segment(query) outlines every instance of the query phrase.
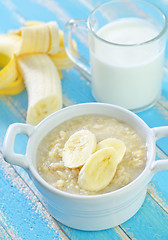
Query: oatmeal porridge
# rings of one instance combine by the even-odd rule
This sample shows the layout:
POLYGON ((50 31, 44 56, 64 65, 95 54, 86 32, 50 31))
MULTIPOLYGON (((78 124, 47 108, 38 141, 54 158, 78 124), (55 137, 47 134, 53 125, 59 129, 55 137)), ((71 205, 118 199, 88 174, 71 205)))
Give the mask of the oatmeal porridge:
MULTIPOLYGON (((37 168, 39 173, 43 179, 56 188, 69 193, 89 195, 106 193, 120 188, 126 185, 135 179, 144 169, 146 161, 146 146, 138 134, 126 124, 119 121, 113 118, 99 115, 88 115, 75 118, 67 121, 58 126, 43 139, 38 148, 38 155, 37 168), (110 154, 114 152, 114 160, 116 157, 121 158, 115 162, 116 166, 113 163, 110 182, 100 189, 94 190, 90 188, 81 187, 80 180, 84 170, 88 169, 92 165, 86 166, 90 160, 96 159, 97 155, 107 154, 107 149, 109 150, 110 147, 110 154), (80 139, 86 134, 88 147, 84 152, 78 152, 74 155, 75 148, 76 138, 80 139), (99 149, 103 142, 109 142, 109 139, 117 142, 116 146, 108 146, 99 150, 99 149), (72 161, 67 162, 69 155, 72 161), (85 155, 87 159, 83 160, 83 155, 85 155), (71 145, 73 139, 74 146, 71 145), (68 146, 68 152, 66 151, 68 146)), ((103 168, 101 164, 101 169, 105 169, 109 172, 108 165, 103 168)), ((96 180, 101 180, 100 185, 104 178, 96 180)), ((83 145, 80 145, 80 151, 83 145)), ((104 174, 102 171, 101 175, 104 174)))

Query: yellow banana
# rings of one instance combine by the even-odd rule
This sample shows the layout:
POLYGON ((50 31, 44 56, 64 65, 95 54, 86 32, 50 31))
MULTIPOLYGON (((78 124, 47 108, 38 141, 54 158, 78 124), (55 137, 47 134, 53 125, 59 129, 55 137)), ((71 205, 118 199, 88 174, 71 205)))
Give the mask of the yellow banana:
MULTIPOLYGON (((25 26, 18 30, 11 31, 7 34, 0 35, 0 66, 2 69, 0 72, 0 95, 5 94, 19 94, 24 88, 24 80, 28 93, 29 101, 27 116, 27 122, 34 124, 38 123, 46 116, 62 107, 62 96, 60 80, 62 77, 61 69, 68 69, 73 66, 65 51, 63 41, 63 32, 59 30, 57 23, 55 22, 44 23, 35 21, 30 21, 25 23, 25 26), (17 63, 19 63, 20 72, 19 72, 17 63)), ((74 41, 74 49, 77 49, 74 41)))

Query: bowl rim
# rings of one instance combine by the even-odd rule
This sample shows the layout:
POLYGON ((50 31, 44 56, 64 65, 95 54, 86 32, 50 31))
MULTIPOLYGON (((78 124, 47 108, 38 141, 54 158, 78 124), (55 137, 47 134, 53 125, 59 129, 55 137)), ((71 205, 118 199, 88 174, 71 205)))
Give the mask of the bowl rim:
MULTIPOLYGON (((132 112, 122 107, 111 104, 105 103, 98 103, 92 102, 90 103, 85 103, 77 104, 67 107, 64 108, 52 114, 39 123, 35 128, 35 130, 28 140, 26 156, 26 158, 28 162, 29 168, 28 172, 32 175, 33 179, 36 181, 44 188, 53 194, 72 199, 85 199, 93 200, 99 198, 105 198, 114 196, 118 196, 121 194, 123 194, 136 187, 139 183, 144 181, 150 173, 152 168, 152 164, 155 154, 155 144, 153 132, 152 130, 139 116, 132 112), (116 190, 109 192, 100 194, 90 195, 84 195, 69 193, 58 189, 54 187, 44 180, 33 165, 32 161, 30 161, 31 155, 31 151, 29 150, 33 145, 33 140, 32 140, 35 134, 35 132, 40 131, 46 124, 48 122, 52 120, 57 118, 57 115, 64 113, 64 114, 68 114, 72 110, 84 107, 91 107, 100 106, 100 108, 104 107, 108 107, 112 109, 116 109, 128 115, 143 127, 149 133, 148 136, 148 146, 150 142, 151 147, 150 152, 150 156, 147 156, 147 163, 144 169, 143 170, 135 179, 125 186, 116 190)), ((69 119, 70 119, 74 118, 72 114, 69 119)), ((101 112, 100 115, 104 115, 101 112)), ((64 121, 63 119, 62 124, 64 121)), ((78 115, 79 116, 83 114, 78 115)), ((146 147, 149 148, 149 146, 146 147)), ((50 132, 49 130, 48 133, 50 132)))

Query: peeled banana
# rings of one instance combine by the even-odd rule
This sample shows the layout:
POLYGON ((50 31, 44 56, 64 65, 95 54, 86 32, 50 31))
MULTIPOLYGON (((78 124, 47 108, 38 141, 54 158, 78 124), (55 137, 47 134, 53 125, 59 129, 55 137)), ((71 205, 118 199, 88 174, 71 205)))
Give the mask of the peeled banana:
POLYGON ((99 150, 103 148, 111 147, 115 148, 116 152, 117 151, 118 158, 118 162, 119 164, 122 160, 126 150, 126 147, 124 142, 118 139, 114 138, 108 138, 103 140, 97 144, 97 150, 99 150))
MULTIPOLYGON (((0 67, 4 67, 0 72, 0 94, 16 94, 22 91, 26 85, 28 93, 28 101, 27 122, 33 124, 37 124, 46 116, 62 107, 62 96, 60 78, 62 74, 60 70, 64 69, 69 69, 73 65, 65 52, 63 41, 63 32, 59 30, 58 26, 56 22, 43 23, 41 22, 32 21, 26 22, 25 26, 18 30, 12 31, 5 35, 0 35, 0 67)), ((74 48, 75 50, 76 44, 74 48)))
POLYGON ((49 57, 45 54, 37 54, 35 55, 26 55, 18 57, 18 63, 20 71, 25 81, 25 83, 28 93, 28 104, 27 119, 27 123, 35 125, 39 123, 43 119, 54 111, 59 110, 62 106, 62 96, 60 78, 57 70, 55 66, 49 57))
POLYGON ((91 191, 99 191, 106 187, 110 182, 114 176, 117 166, 118 163, 117 152, 113 147, 107 147, 109 148, 104 148, 97 151, 93 154, 90 157, 79 172, 78 183, 80 187, 86 190, 91 191))
POLYGON ((97 143, 96 138, 94 134, 87 130, 82 130, 78 131, 71 136, 65 144, 63 151, 63 155, 62 159, 64 163, 65 166, 71 168, 76 168, 82 166, 88 159, 91 155, 91 154, 95 152, 97 143))

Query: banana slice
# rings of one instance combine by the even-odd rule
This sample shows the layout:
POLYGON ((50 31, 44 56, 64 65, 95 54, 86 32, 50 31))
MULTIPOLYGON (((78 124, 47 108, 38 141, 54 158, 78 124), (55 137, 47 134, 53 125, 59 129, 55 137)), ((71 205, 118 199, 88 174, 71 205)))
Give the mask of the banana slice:
POLYGON ((76 168, 82 166, 96 149, 96 144, 97 146, 96 139, 96 138, 94 134, 87 130, 80 130, 72 135, 65 144, 63 151, 63 159, 62 157, 65 166, 71 168, 76 168))
POLYGON ((78 181, 79 186, 84 189, 90 191, 99 191, 105 188, 111 181, 115 174, 118 162, 117 152, 114 148, 110 147, 108 148, 104 148, 97 151, 93 154, 90 157, 82 168, 79 174, 78 181))
POLYGON ((103 149, 104 148, 111 147, 115 148, 116 152, 117 150, 118 158, 119 163, 118 161, 119 164, 121 162, 126 151, 126 147, 123 141, 120 140, 115 138, 108 138, 103 140, 97 144, 97 150, 103 149))

